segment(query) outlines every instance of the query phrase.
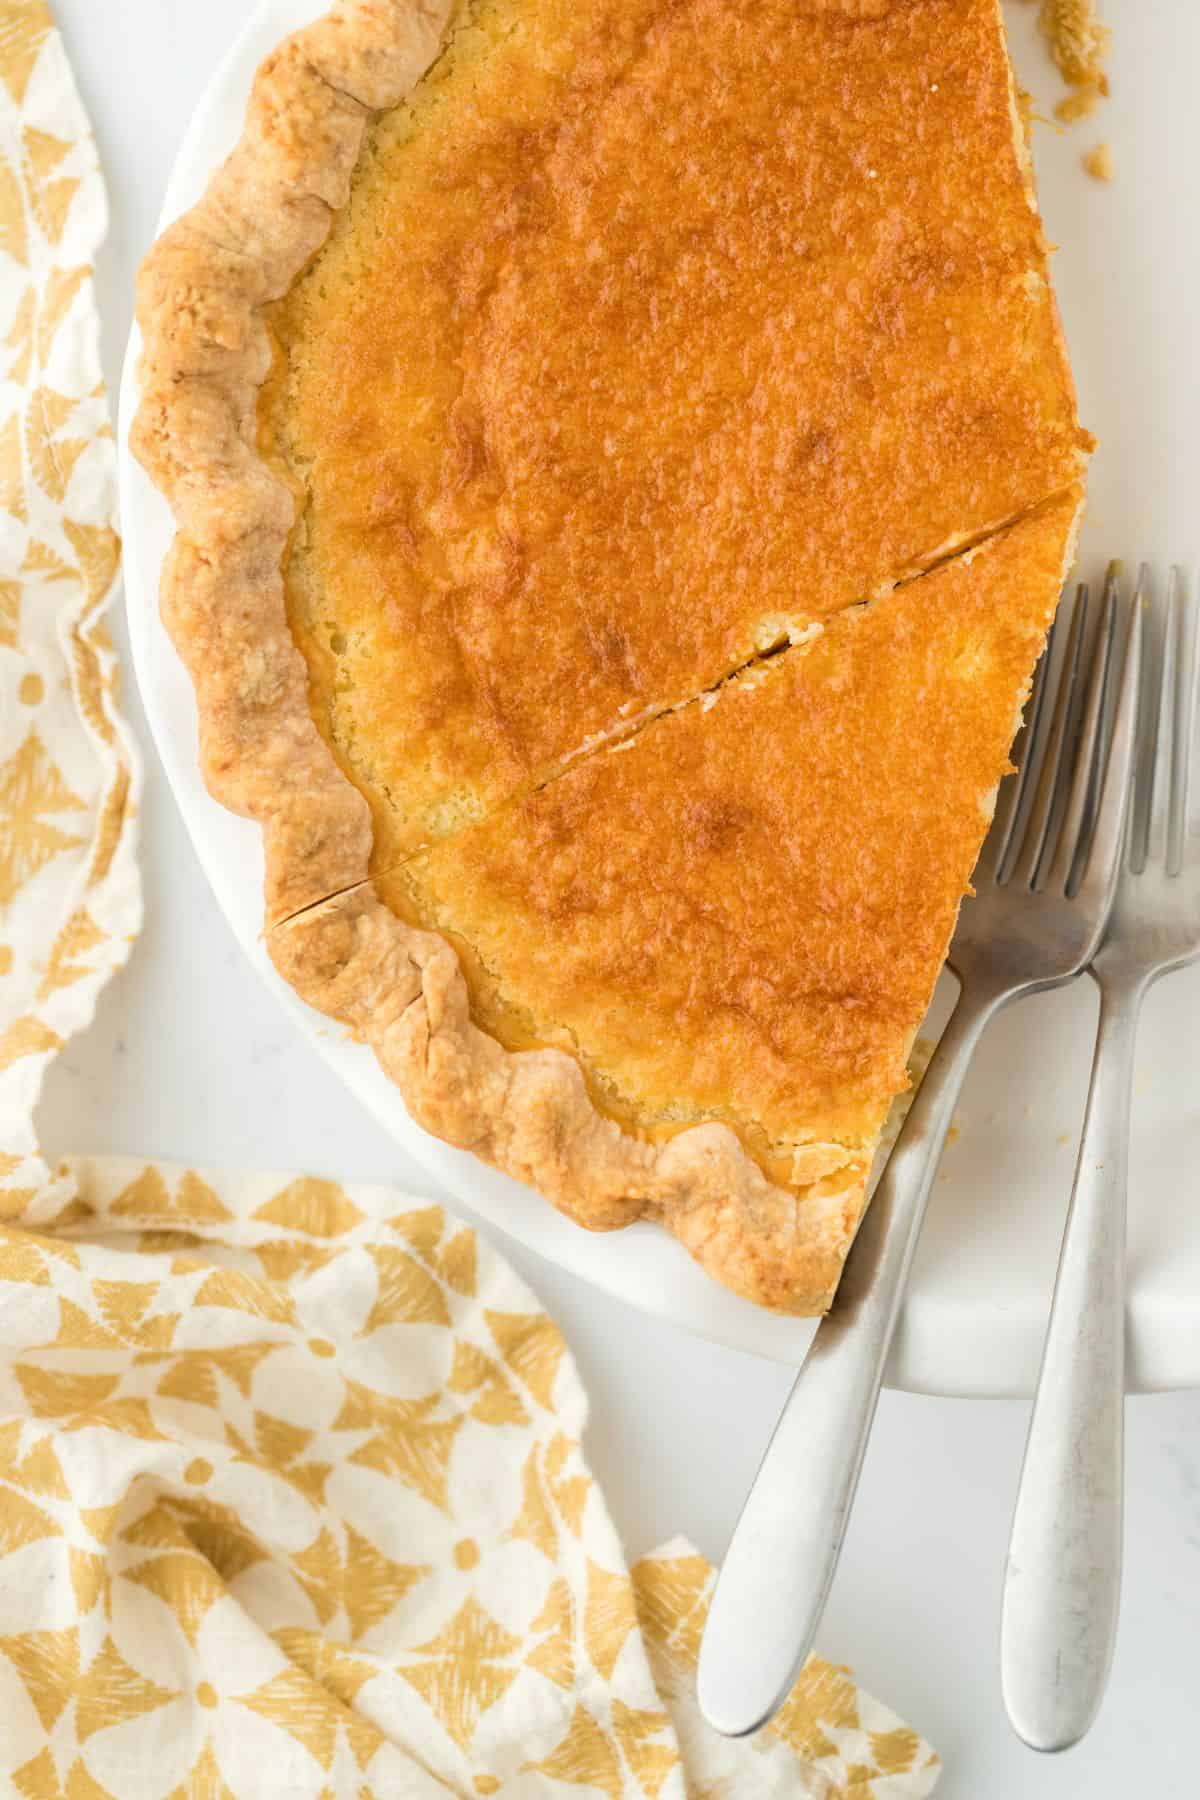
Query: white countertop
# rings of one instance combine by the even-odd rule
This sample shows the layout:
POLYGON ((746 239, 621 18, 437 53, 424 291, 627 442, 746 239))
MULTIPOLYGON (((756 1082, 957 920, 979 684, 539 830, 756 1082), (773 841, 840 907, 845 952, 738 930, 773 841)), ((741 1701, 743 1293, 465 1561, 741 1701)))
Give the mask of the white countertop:
MULTIPOLYGON (((1038 1800, 1047 1795, 1107 1800, 1143 1791, 1159 1800, 1192 1799, 1200 1787, 1192 1745, 1200 1610, 1200 1396, 1178 1395, 1129 1403, 1129 1519, 1124 1614, 1112 1687, 1100 1722, 1082 1748, 1057 1761, 1038 1760, 1010 1735, 999 1701, 995 1648, 1002 1559, 1025 1422, 1022 1404, 933 1400, 885 1394, 846 1552, 821 1641, 824 1653, 853 1664, 864 1683, 906 1715, 939 1747, 947 1765, 944 1800, 1038 1800)), ((147 923, 130 965, 104 997, 97 1025, 63 1055, 51 1076, 40 1116, 47 1151, 142 1153, 222 1166, 296 1168, 429 1190, 429 1183, 336 1081, 251 974, 203 879, 145 732, 135 692, 127 705, 142 734, 148 760, 144 834, 147 923)), ((607 1299, 508 1243, 503 1247, 565 1329, 593 1398, 589 1451, 631 1555, 680 1530, 718 1559, 788 1383, 786 1370, 687 1337, 607 1299)), ((100 275, 107 373, 114 393, 130 318, 134 269, 152 234, 168 170, 194 102, 245 13, 245 0, 55 0, 108 174, 113 224, 100 275)))

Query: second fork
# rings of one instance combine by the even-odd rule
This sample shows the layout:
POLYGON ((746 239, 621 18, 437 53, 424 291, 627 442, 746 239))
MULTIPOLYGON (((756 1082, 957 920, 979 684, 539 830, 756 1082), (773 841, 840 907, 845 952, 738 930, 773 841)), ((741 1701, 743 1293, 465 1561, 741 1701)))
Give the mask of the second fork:
MULTIPOLYGON (((1152 980, 1200 955, 1200 784, 1195 727, 1200 644, 1191 632, 1192 655, 1183 654, 1182 576, 1172 571, 1161 637, 1157 692, 1147 689, 1128 843, 1107 936, 1090 970, 1101 991, 1100 1021, 1084 1130, 1020 1482, 1005 1578, 1001 1654, 1003 1693, 1010 1720, 1024 1741, 1043 1752, 1067 1748, 1087 1732, 1101 1701, 1115 1644, 1122 1564, 1123 1419, 1125 1390, 1125 1213, 1133 1057, 1140 1004, 1152 980)), ((1147 605, 1147 575, 1143 569, 1134 603, 1140 613, 1147 605)))

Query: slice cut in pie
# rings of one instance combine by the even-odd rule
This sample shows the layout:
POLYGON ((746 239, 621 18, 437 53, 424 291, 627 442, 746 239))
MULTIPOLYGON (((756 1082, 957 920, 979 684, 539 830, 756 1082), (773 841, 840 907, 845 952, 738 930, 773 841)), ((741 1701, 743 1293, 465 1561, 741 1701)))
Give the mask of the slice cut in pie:
POLYGON ((172 503, 180 530, 163 578, 164 614, 195 681, 209 787, 264 826, 271 954, 300 991, 368 1038, 422 1124, 529 1182, 586 1226, 660 1218, 721 1281, 766 1304, 803 1312, 826 1306, 861 1212, 871 1157, 948 944, 1077 531, 1088 437, 1079 429, 996 0, 345 0, 260 71, 243 140, 204 198, 155 248, 142 275, 143 393, 134 446, 172 503))
POLYGON ((276 932, 277 956, 300 984, 312 968, 356 989, 363 1027, 424 1125, 521 1175, 584 1224, 615 1225, 646 1214, 664 1219, 720 1280, 773 1306, 826 1305, 862 1209, 871 1159, 941 965, 1006 763, 1015 717, 1071 557, 1081 495, 1073 490, 940 569, 831 620, 818 634, 657 720, 327 908, 306 911, 276 932))

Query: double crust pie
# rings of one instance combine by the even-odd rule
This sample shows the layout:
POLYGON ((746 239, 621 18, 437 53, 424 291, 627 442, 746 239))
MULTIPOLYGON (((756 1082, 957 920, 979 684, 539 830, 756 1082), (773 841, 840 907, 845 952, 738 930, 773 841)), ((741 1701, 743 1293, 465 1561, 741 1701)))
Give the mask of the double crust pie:
POLYGON ((657 1218, 721 1281, 763 1304, 802 1313, 827 1306, 861 1213, 872 1156, 953 930, 1077 531, 1088 439, 1078 424, 997 0, 342 0, 259 71, 242 140, 198 206, 160 239, 141 274, 142 394, 134 448, 173 506, 179 531, 163 574, 163 614, 197 688, 204 772, 213 794, 264 829, 267 945, 302 995, 367 1039, 422 1125, 533 1185, 584 1226, 657 1218))

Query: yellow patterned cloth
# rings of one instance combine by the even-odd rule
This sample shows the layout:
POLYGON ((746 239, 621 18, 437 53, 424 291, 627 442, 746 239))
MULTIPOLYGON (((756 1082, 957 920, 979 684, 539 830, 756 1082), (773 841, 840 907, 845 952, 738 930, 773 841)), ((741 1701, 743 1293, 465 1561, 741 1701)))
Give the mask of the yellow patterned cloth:
POLYGON ((691 1679, 713 1572, 687 1544, 673 1544, 629 1568, 581 1448, 587 1401, 560 1332, 497 1253, 441 1207, 393 1192, 285 1176, 231 1177, 111 1159, 44 1166, 33 1131, 33 1108, 48 1059, 86 1022, 141 919, 134 827, 140 770, 116 706, 116 665, 100 617, 117 574, 112 442, 100 375, 90 266, 106 222, 96 155, 59 39, 42 0, 0 0, 0 352, 7 359, 0 410, 0 1642, 0 1790, 34 1800, 258 1800, 262 1796, 480 1796, 535 1800, 906 1800, 932 1791, 938 1763, 927 1745, 837 1668, 813 1659, 774 1729, 749 1743, 723 1743, 700 1722, 691 1679))

